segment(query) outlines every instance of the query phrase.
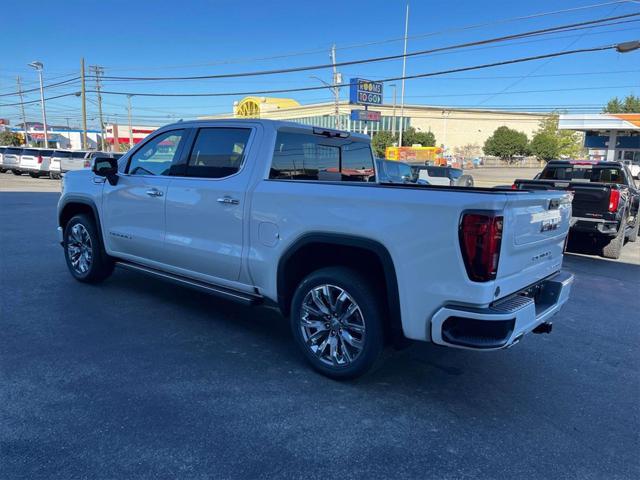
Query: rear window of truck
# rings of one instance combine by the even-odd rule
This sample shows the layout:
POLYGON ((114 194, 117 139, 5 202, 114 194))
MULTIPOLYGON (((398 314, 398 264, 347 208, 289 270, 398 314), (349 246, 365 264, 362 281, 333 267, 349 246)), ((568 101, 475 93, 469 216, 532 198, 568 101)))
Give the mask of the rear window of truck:
POLYGON ((579 167, 569 166, 565 167, 557 167, 545 168, 542 173, 540 179, 547 180, 555 180, 578 181, 601 183, 625 183, 625 178, 623 170, 618 167, 595 166, 579 167))
POLYGON ((40 151, 33 149, 24 149, 21 154, 23 155, 30 156, 36 156, 40 155, 40 151))
POLYGON ((274 179, 331 181, 368 181, 374 174, 374 162, 369 143, 346 138, 338 138, 319 135, 286 131, 280 131, 277 136, 269 178, 274 179))

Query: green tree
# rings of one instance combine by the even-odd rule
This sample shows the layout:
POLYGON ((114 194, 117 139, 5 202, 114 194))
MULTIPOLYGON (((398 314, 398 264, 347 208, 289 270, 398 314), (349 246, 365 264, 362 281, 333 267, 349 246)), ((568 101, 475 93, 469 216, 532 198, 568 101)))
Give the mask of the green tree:
MULTIPOLYGON (((561 130, 558 128, 559 118, 559 114, 553 113, 540 121, 538 130, 535 132, 536 136, 543 133, 546 138, 553 137, 558 147, 554 158, 563 157, 575 158, 580 156, 583 150, 583 133, 567 130, 561 130)), ((539 159, 543 158, 534 152, 539 159)), ((544 140, 539 140, 539 142, 544 142, 544 140)), ((549 146, 549 142, 545 142, 549 146)))
POLYGON ((23 139, 21 135, 17 133, 9 131, 2 131, 0 134, 0 145, 7 146, 19 146, 23 144, 23 139))
POLYGON ((385 131, 381 131, 374 134, 372 140, 372 146, 377 157, 381 158, 385 158, 386 147, 393 146, 396 141, 397 143, 397 136, 392 135, 391 132, 385 131))
POLYGON ((558 137, 545 131, 536 133, 531 142, 530 149, 532 154, 536 156, 540 160, 548 161, 559 157, 559 146, 558 137))
POLYGON ((527 154, 529 150, 529 144, 527 135, 523 133, 505 126, 501 126, 495 130, 491 137, 486 140, 483 148, 484 154, 499 157, 504 161, 513 162, 513 157, 527 154))
POLYGON ((414 127, 408 127, 403 134, 403 146, 411 146, 415 144, 419 144, 424 147, 435 146, 436 142, 435 136, 431 131, 425 132, 418 132, 414 127))
POLYGON ((618 99, 618 97, 614 97, 608 101, 606 105, 603 109, 603 113, 640 113, 640 97, 631 94, 626 96, 623 100, 618 99))

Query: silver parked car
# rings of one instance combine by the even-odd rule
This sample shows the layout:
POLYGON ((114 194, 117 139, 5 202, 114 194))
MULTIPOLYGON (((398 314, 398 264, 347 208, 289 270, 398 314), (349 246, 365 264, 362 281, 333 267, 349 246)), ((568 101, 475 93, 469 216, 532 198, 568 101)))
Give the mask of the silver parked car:
POLYGON ((4 152, 7 147, 3 146, 0 146, 0 173, 4 173, 6 170, 3 165, 3 156, 4 152))
POLYGON ((16 175, 21 175, 20 164, 20 156, 23 149, 19 147, 7 147, 4 151, 2 158, 2 168, 5 170, 10 171, 16 175))
POLYGON ((71 157, 72 151, 68 150, 54 150, 52 154, 49 166, 49 175, 51 179, 61 179, 61 163, 63 159, 71 157))
POLYGON ((99 157, 109 157, 119 159, 122 155, 121 153, 94 151, 72 151, 70 156, 62 158, 60 164, 60 170, 62 174, 72 170, 89 169, 91 166, 93 159, 99 157))

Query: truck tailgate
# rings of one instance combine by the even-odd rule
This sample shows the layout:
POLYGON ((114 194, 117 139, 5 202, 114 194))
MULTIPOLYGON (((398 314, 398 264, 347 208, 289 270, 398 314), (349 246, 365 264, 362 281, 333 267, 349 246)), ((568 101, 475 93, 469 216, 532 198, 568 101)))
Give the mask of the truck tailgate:
POLYGON ((497 274, 498 283, 508 290, 513 291, 546 277, 559 270, 561 266, 565 239, 569 229, 572 211, 571 204, 571 194, 558 191, 548 191, 544 192, 531 192, 510 196, 506 204, 500 259, 497 274))
POLYGON ((608 212, 611 190, 611 185, 597 183, 589 184, 572 183, 568 189, 574 192, 573 209, 573 215, 576 217, 601 217, 608 212))

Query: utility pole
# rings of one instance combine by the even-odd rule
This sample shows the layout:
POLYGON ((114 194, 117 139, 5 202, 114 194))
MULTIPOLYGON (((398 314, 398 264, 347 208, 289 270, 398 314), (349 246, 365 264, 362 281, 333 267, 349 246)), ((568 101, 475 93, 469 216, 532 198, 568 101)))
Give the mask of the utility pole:
POLYGON ((89 66, 89 70, 94 73, 95 77, 97 98, 98 104, 98 109, 100 128, 100 133, 101 137, 100 144, 100 150, 105 152, 105 141, 104 126, 102 108, 101 86, 100 81, 100 76, 104 73, 104 69, 100 66, 95 65, 93 66, 89 66))
POLYGON ((82 114, 82 126, 83 130, 82 135, 82 146, 83 150, 87 150, 87 124, 86 101, 85 73, 85 65, 84 58, 81 58, 81 92, 82 114))
POLYGON ((408 36, 409 14, 409 5, 407 2, 406 11, 405 23, 404 46, 403 65, 402 69, 401 92, 400 122, 399 143, 398 147, 402 147, 402 141, 404 126, 404 104, 405 86, 406 66, 407 40, 408 36))
POLYGON ((41 107, 43 124, 45 148, 49 148, 48 137, 48 127, 46 117, 46 112, 44 96, 43 77, 42 70, 43 72, 43 63, 38 61, 34 61, 28 65, 37 70, 39 76, 41 107))
POLYGON ((20 76, 16 76, 17 85, 17 89, 20 100, 21 113, 23 122, 25 142, 25 146, 29 146, 29 142, 27 125, 25 112, 24 107, 24 103, 21 84, 21 80, 20 76))
POLYGON ((339 105, 340 99, 340 90, 339 86, 342 82, 341 74, 337 71, 336 60, 336 47, 333 43, 331 51, 330 56, 333 66, 333 88, 335 111, 335 125, 336 129, 341 129, 341 122, 339 105))
POLYGON ((133 148, 133 140, 132 119, 132 114, 131 99, 132 95, 127 95, 128 101, 128 107, 129 139, 129 148, 133 148))

